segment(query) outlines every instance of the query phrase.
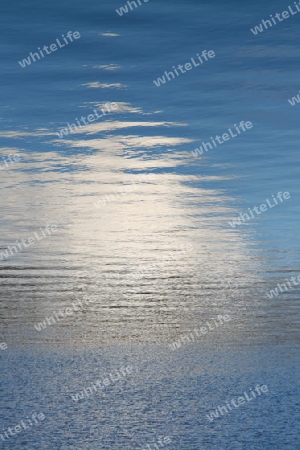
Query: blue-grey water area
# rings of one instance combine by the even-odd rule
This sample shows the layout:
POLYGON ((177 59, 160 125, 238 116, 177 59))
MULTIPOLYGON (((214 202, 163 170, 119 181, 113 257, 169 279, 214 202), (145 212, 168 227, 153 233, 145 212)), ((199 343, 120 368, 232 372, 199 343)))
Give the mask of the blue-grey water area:
POLYGON ((148 0, 120 15, 116 11, 125 0, 15 1, 0 4, 1 22, 0 202, 1 214, 0 255, 1 344, 0 354, 3 379, 1 386, 0 448, 15 450, 161 450, 300 450, 299 427, 299 288, 297 278, 300 274, 299 235, 299 104, 292 105, 287 101, 299 93, 299 12, 256 35, 249 30, 265 19, 288 8, 287 2, 187 1, 148 0), (216 55, 157 87, 153 81, 206 50, 216 55), (18 61, 66 37, 69 31, 80 33, 80 37, 22 68, 18 61), (210 413, 254 389, 265 384, 268 390, 209 421, 210 413), (59 130, 100 109, 111 103, 115 109, 88 124, 59 137, 59 130), (230 130, 236 135, 194 157, 192 151, 230 130), (241 121, 251 121, 253 127, 236 132, 241 121), (231 226, 229 222, 246 213, 240 225, 231 226), (44 420, 31 420, 32 413, 44 414, 44 420), (267 205, 261 213, 252 212, 262 204, 267 205), (96 389, 97 379, 104 384, 96 389))

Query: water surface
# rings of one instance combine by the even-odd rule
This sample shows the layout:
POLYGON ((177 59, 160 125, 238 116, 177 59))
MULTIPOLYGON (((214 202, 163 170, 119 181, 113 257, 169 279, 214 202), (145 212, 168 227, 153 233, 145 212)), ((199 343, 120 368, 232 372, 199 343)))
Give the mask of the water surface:
POLYGON ((0 261, 2 339, 9 347, 1 353, 4 376, 0 433, 35 411, 46 414, 42 425, 0 443, 7 449, 141 449, 156 442, 159 436, 171 436, 172 442, 167 448, 188 450, 219 449, 297 450, 297 437, 299 345, 299 289, 296 285, 269 299, 268 291, 300 274, 299 247, 298 104, 293 107, 286 101, 298 92, 297 59, 298 15, 255 37, 249 29, 286 6, 278 2, 243 4, 235 2, 160 2, 152 0, 120 17, 115 10, 123 5, 119 2, 67 1, 42 3, 32 0, 1 5, 2 51, 1 162, 18 153, 21 160, 1 170, 1 225, 0 252, 43 231, 48 224, 57 226, 57 231, 0 261), (268 394, 210 423, 205 414, 254 387, 259 383, 269 386, 268 394), (135 374, 76 404, 70 396, 122 366, 134 366, 135 374), (23 69, 17 63, 41 46, 50 44, 70 30, 80 32, 81 38, 23 69), (152 81, 179 64, 184 64, 204 50, 214 50, 216 57, 157 88, 152 81), (195 158, 191 151, 242 121, 252 121, 253 128, 195 158), (290 192, 290 199, 232 229, 228 222, 281 192, 290 192), (117 106, 114 112, 60 139, 57 131, 113 101, 117 106), (169 345, 220 315, 229 315, 232 320, 173 351, 169 345), (94 300, 55 323, 52 319, 40 333, 34 326, 87 297, 94 300))

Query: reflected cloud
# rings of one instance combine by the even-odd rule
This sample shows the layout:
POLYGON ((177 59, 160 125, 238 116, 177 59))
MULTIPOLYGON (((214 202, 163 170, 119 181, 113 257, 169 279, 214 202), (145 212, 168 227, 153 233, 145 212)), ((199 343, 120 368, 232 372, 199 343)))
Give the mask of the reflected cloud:
POLYGON ((99 69, 107 70, 112 71, 121 69, 121 66, 117 64, 110 64, 106 65, 100 65, 92 66, 92 68, 99 69))
MULTIPOLYGON (((134 107, 129 103, 112 101, 116 106, 116 110, 111 112, 114 113, 121 113, 125 112, 142 114, 146 114, 148 115, 150 113, 146 113, 139 107, 134 107)), ((80 107, 85 108, 88 106, 84 106, 87 105, 101 109, 104 107, 106 103, 104 102, 98 103, 100 102, 85 102, 85 105, 80 107)))
POLYGON ((23 151, 23 149, 14 147, 0 147, 0 151, 1 155, 0 158, 3 157, 9 156, 9 154, 15 155, 13 154, 18 154, 23 151))
POLYGON ((115 88, 120 89, 125 88, 128 86, 119 83, 107 84, 105 84, 97 82, 90 82, 92 83, 87 83, 80 85, 82 86, 86 86, 89 88, 97 88, 104 89, 115 88))
MULTIPOLYGON (((177 328, 179 324, 212 317, 216 313, 233 314, 242 318, 244 304, 241 295, 230 297, 219 286, 222 281, 230 279, 249 280, 249 267, 247 230, 229 230, 228 221, 237 213, 230 205, 232 199, 226 197, 223 190, 209 187, 231 177, 202 174, 200 169, 189 174, 190 162, 186 146, 195 141, 180 131, 189 124, 153 120, 158 111, 146 113, 141 108, 126 102, 115 102, 116 108, 112 113, 119 114, 125 120, 111 120, 111 115, 74 130, 68 139, 57 139, 57 135, 46 129, 12 131, 1 133, 3 137, 18 138, 51 136, 48 150, 22 151, 22 163, 0 180, 6 188, 6 195, 0 198, 0 208, 4 212, 1 222, 3 232, 0 247, 32 234, 32 230, 54 222, 59 225, 60 232, 51 237, 51 243, 44 241, 19 253, 11 262, 0 261, 0 274, 5 274, 5 282, 0 286, 8 300, 22 292, 21 314, 31 327, 54 310, 66 307, 80 293, 74 274, 89 271, 84 294, 96 296, 93 306, 75 323, 67 329, 72 341, 87 344, 103 340, 103 336, 110 342, 120 333, 124 333, 124 340, 133 338, 142 342, 158 339, 146 326, 157 321, 170 324, 170 331, 178 335, 177 328), (155 175, 150 182, 139 182, 144 174, 155 175), (189 247, 191 251, 178 254, 178 249, 189 247), (11 289, 12 278, 22 281, 11 289), (103 208, 94 207, 100 202, 105 203, 103 208), (152 119, 147 122, 145 116, 152 114, 152 119), (140 114, 130 121, 130 114, 140 114), (141 268, 141 277, 134 276, 141 268), (26 271, 20 271, 18 267, 27 267, 26 271)), ((78 108, 103 108, 106 102, 92 102, 78 108)), ((14 316, 8 308, 8 321, 14 326, 14 316)), ((253 264, 259 265, 251 253, 253 264)), ((64 326, 57 323, 57 330, 64 326)))
POLYGON ((110 121, 104 121, 106 122, 93 123, 89 125, 82 126, 76 130, 72 131, 72 135, 85 133, 90 134, 94 134, 99 133, 105 131, 112 131, 125 128, 140 127, 158 127, 169 126, 167 127, 176 126, 186 126, 186 124, 177 123, 171 122, 132 122, 110 121))
POLYGON ((13 138, 20 139, 24 137, 33 136, 40 136, 38 137, 45 136, 52 136, 54 133, 44 128, 40 128, 36 130, 31 132, 19 131, 12 131, 0 132, 0 137, 9 138, 13 138))
MULTIPOLYGON (((223 178, 178 173, 174 169, 186 162, 186 157, 175 151, 168 152, 169 148, 180 146, 193 141, 183 137, 118 135, 100 139, 64 140, 68 149, 79 148, 79 154, 71 151, 65 156, 59 151, 22 153, 22 167, 15 171, 6 194, 0 198, 2 233, 0 246, 4 247, 48 223, 60 224, 60 231, 51 237, 51 243, 46 240, 19 254, 11 262, 0 261, 1 274, 6 281, 0 286, 7 301, 22 292, 22 303, 18 306, 23 323, 31 327, 54 310, 66 307, 81 295, 74 275, 89 270, 84 294, 96 296, 92 308, 85 312, 80 319, 68 326, 69 338, 77 345, 99 343, 105 337, 109 342, 120 333, 124 333, 124 340, 133 338, 142 342, 165 339, 166 336, 154 334, 148 325, 157 321, 168 324, 176 339, 178 323, 203 322, 215 314, 232 313, 239 321, 244 316, 243 301, 240 290, 238 298, 220 290, 220 284, 227 279, 249 279, 249 263, 246 230, 233 233, 224 225, 235 210, 229 207, 230 201, 221 190, 194 186, 199 181, 219 180, 223 178), (93 203, 114 196, 102 209, 96 209, 93 203), (155 173, 150 183, 139 183, 141 175, 155 173), (178 248, 192 248, 188 253, 178 255, 178 248), (117 197, 116 192, 126 189, 127 195, 117 197), (138 279, 134 276, 141 267, 145 269, 138 279), (11 288, 14 277, 21 282, 11 288), (87 149, 97 150, 93 153, 87 153, 87 149)), ((61 324, 57 323, 57 332, 48 334, 50 339, 59 342, 61 324)), ((6 319, 14 328, 16 317, 8 307, 6 319)), ((153 126, 169 126, 174 124, 153 122, 153 126)), ((253 264, 258 265, 252 253, 253 264)), ((239 333, 236 329, 227 333, 239 333)), ((168 334, 167 342, 173 341, 168 334)), ((48 339, 46 333, 41 339, 48 339)))
POLYGON ((120 34, 114 33, 103 33, 99 35, 109 37, 114 37, 121 36, 120 34))
POLYGON ((162 146, 167 146, 169 147, 193 142, 195 141, 190 139, 184 138, 177 138, 162 136, 143 136, 127 135, 121 136, 110 136, 109 138, 85 140, 62 140, 56 141, 72 147, 89 148, 97 150, 107 150, 111 149, 111 144, 114 144, 114 148, 119 149, 137 147, 135 148, 146 147, 148 148, 162 146))

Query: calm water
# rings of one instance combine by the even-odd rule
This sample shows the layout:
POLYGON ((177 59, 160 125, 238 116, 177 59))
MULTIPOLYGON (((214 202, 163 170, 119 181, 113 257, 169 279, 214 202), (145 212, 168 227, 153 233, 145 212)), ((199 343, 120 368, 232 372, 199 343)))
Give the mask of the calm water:
POLYGON ((300 274, 299 235, 299 107, 287 102, 300 91, 298 68, 299 13, 254 37, 249 29, 289 6, 278 1, 264 3, 165 1, 150 0, 120 17, 116 11, 123 1, 67 0, 49 2, 17 1, 1 5, 1 113, 0 204, 1 210, 0 261, 1 339, 9 348, 0 351, 3 376, 0 434, 36 411, 47 416, 39 425, 0 441, 0 447, 11 449, 87 450, 154 449, 160 435, 172 438, 166 449, 195 450, 299 450, 299 288, 295 284, 269 299, 268 291, 300 274), (258 385, 267 385, 269 392, 211 422, 205 415, 258 385), (76 403, 71 396, 124 366, 134 366, 134 373, 76 403), (22 69, 18 62, 71 31, 78 31, 82 37, 22 69), (156 88, 153 81, 174 67, 189 62, 204 50, 213 50, 217 56, 156 88), (243 121, 252 121, 253 127, 195 158, 190 152, 243 121), (111 113, 59 139, 57 131, 113 101, 116 107, 111 113), (275 197, 278 192, 289 192, 290 198, 233 228, 228 222, 275 197), (195 330, 213 323, 218 315, 229 315, 231 320, 195 338, 195 330), (192 334, 179 348, 173 352, 170 344, 192 334), (74 310, 73 304, 87 297, 94 300, 74 310), (48 319, 71 307, 71 313, 58 320, 48 319), (56 232, 42 232, 48 224, 57 226, 56 232), (9 155, 19 154, 20 160, 10 164, 9 155), (50 320, 37 332, 38 324, 50 320))

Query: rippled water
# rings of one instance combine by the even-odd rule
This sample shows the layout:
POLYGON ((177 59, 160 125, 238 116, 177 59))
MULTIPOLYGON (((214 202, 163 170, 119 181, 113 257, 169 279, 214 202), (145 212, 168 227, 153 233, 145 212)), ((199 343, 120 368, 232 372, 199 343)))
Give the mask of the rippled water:
POLYGON ((171 2, 150 1, 120 17, 115 11, 123 2, 67 1, 44 3, 33 0, 0 6, 4 36, 0 49, 2 53, 0 184, 1 188, 0 285, 2 340, 9 348, 0 351, 4 369, 3 398, 0 433, 35 411, 45 413, 45 423, 0 443, 7 449, 141 449, 156 442, 159 436, 171 436, 170 448, 187 450, 220 449, 298 450, 297 436, 299 345, 299 288, 295 285, 270 298, 269 291, 299 275, 299 220, 298 129, 299 105, 291 106, 287 100, 298 93, 297 60, 298 15, 255 37, 249 29, 285 6, 279 2, 262 4, 171 2), (205 414, 258 384, 269 385, 268 395, 210 423, 205 414), (76 404, 70 395, 128 364, 135 368, 133 375, 76 404), (40 47, 54 42, 70 30, 80 32, 81 38, 23 69, 18 63, 40 47), (179 64, 184 64, 206 49, 215 51, 216 57, 157 88, 152 81, 179 64), (254 127, 195 158, 191 151, 242 121, 251 121, 254 127), (289 192, 290 198, 233 228, 228 222, 280 193, 289 192), (96 121, 59 139, 58 131, 112 102, 117 108, 96 121), (197 337, 194 330, 214 323, 218 315, 228 315, 231 320, 197 337), (189 336, 175 352, 170 345, 183 336, 189 336), (18 153, 20 160, 11 164, 9 157, 18 153), (47 225, 58 227, 54 232, 45 231, 47 225), (84 307, 73 307, 81 301, 84 307))

